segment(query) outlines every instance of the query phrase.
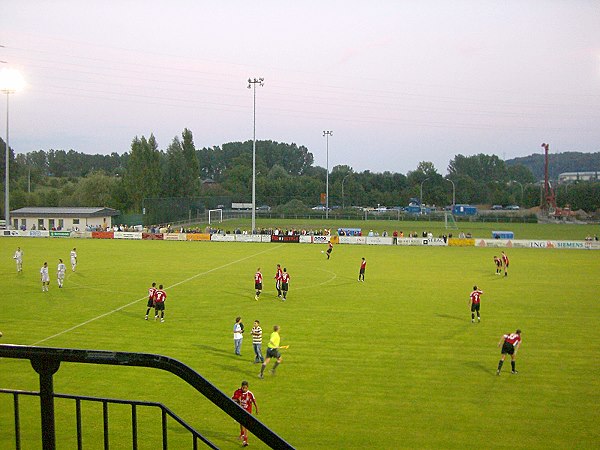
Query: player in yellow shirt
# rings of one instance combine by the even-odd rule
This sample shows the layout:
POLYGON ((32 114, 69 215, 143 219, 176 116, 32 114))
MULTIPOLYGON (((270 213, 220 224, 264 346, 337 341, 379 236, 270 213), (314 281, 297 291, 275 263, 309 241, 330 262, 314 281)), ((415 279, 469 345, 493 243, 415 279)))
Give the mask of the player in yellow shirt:
POLYGON ((258 376, 261 380, 264 376, 264 371, 266 367, 272 358, 277 358, 274 366, 271 372, 274 376, 277 367, 282 361, 282 357, 279 351, 280 345, 280 340, 281 338, 279 332, 281 326, 275 325, 271 334, 269 342, 267 346, 266 358, 262 364, 260 372, 258 376))

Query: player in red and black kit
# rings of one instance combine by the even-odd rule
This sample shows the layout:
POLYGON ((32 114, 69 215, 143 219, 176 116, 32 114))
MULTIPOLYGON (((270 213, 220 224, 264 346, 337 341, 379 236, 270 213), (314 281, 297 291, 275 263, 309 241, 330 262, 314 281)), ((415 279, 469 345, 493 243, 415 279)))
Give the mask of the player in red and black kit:
POLYGON ((167 295, 163 289, 163 285, 161 284, 155 294, 155 300, 154 304, 155 310, 155 320, 157 320, 159 316, 160 311, 160 322, 164 322, 164 317, 165 303, 167 295))
POLYGON ((364 257, 363 256, 360 266, 358 280, 364 282, 365 273, 366 267, 366 261, 364 257))
POLYGON ((145 320, 148 320, 148 316, 150 311, 150 309, 154 307, 155 297, 156 291, 157 291, 155 282, 153 282, 151 288, 149 288, 148 293, 147 312, 146 310, 145 320))
MULTIPOLYGON (((245 410, 252 415, 252 406, 253 404, 256 410, 256 414, 258 414, 258 407, 254 396, 252 392, 248 390, 248 381, 242 381, 241 388, 237 389, 232 396, 232 400, 237 403, 245 410)), ((242 446, 248 446, 248 436, 247 429, 240 424, 240 435, 239 439, 242 440, 242 446)))
POLYGON ((477 315, 478 322, 480 322, 480 301, 481 301, 480 297, 483 293, 483 291, 479 290, 477 286, 473 286, 473 290, 470 295, 469 302, 471 309, 472 323, 474 323, 475 315, 476 313, 477 315))
POLYGON ((327 259, 331 259, 330 258, 333 248, 333 244, 330 240, 328 243, 328 248, 326 252, 327 254, 327 259))
POLYGON ((505 278, 508 274, 509 260, 509 259, 507 255, 506 255, 504 251, 502 251, 502 255, 501 256, 502 262, 504 269, 504 274, 505 278))
POLYGON ((508 353, 511 357, 512 374, 517 374, 515 360, 517 352, 520 347, 522 341, 521 336, 521 330, 517 329, 515 333, 509 334, 505 334, 498 343, 498 347, 502 346, 501 354, 501 358, 499 362, 496 374, 499 375, 506 356, 508 353))
POLYGON ((501 275, 502 267, 503 264, 501 259, 496 256, 494 256, 494 261, 496 268, 496 275, 501 275))
POLYGON ((289 287, 290 277, 288 273, 286 268, 284 268, 283 271, 281 281, 281 290, 283 294, 283 296, 282 301, 286 301, 287 294, 289 287))
POLYGON ((262 274, 260 271, 260 267, 258 267, 254 277, 256 294, 254 299, 258 301, 262 290, 262 274))
POLYGON ((280 264, 277 264, 277 268, 275 277, 274 277, 276 281, 276 289, 278 293, 278 297, 280 298, 282 297, 281 282, 283 273, 280 264))

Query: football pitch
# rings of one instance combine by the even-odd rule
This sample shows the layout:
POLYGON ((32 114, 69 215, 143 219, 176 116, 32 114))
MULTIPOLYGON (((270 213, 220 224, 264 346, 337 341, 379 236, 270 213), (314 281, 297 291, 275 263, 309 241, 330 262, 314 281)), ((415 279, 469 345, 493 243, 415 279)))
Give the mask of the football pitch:
MULTIPOLYGON (((0 285, 3 293, 0 343, 163 354, 187 364, 229 396, 246 379, 259 405, 259 419, 298 449, 479 448, 598 448, 600 444, 600 301, 600 253, 596 251, 526 249, 507 249, 511 261, 509 277, 496 276, 492 258, 499 249, 444 247, 411 247, 335 245, 330 261, 321 252, 326 246, 309 244, 188 242, 5 238, 1 240, 0 285), (274 377, 266 370, 264 380, 258 379, 259 365, 254 364, 250 332, 254 320, 259 319, 264 332, 263 354, 273 325, 281 325, 283 361, 274 377), (507 361, 500 376, 496 376, 501 336, 521 328, 523 343, 517 357, 517 375, 512 375, 507 361), (168 296, 164 323, 144 319, 148 287, 153 281, 164 285, 168 296), (286 303, 277 299, 273 278, 278 262, 291 274, 290 289, 286 303), (475 284, 482 290, 481 323, 471 324, 468 296, 475 284), (246 330, 241 357, 234 354, 232 329, 237 315, 242 317, 246 330), (51 278, 50 291, 42 294, 38 271, 45 260, 49 263, 51 278), (59 257, 69 266, 64 289, 58 289, 55 275, 59 257), (264 276, 262 297, 254 301, 253 276, 259 266, 264 276), (17 275, 12 255, 18 245, 24 250, 24 273, 17 275), (77 246, 78 271, 70 272, 68 251, 77 246), (364 284, 357 281, 361 256, 368 260, 364 284)), ((207 400, 172 375, 151 369, 63 363, 54 380, 55 391, 64 393, 162 402, 221 448, 238 448, 239 426, 207 400)), ((1 359, 0 388, 39 390, 38 378, 28 361, 1 359)), ((22 400, 23 448, 41 448, 38 398, 22 400)), ((75 448, 74 405, 56 400, 57 439, 61 448, 75 448)), ((102 409, 98 406, 84 407, 84 448, 102 448, 102 409)), ((14 448, 13 397, 0 394, 0 448, 14 448)), ((111 416, 111 448, 130 448, 129 414, 125 408, 111 416)), ((160 420, 141 414, 139 448, 155 449, 160 443, 160 420)), ((191 448, 189 435, 169 426, 170 448, 191 448)), ((250 436, 251 448, 266 448, 256 437, 250 436)))

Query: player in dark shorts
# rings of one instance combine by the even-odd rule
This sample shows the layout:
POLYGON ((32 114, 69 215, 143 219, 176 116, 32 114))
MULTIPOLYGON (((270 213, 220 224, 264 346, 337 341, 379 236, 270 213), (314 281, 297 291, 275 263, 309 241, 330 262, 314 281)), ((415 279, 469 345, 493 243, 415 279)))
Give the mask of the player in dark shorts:
POLYGON ((156 291, 156 284, 157 283, 153 282, 151 288, 149 288, 148 295, 147 310, 145 316, 145 320, 148 320, 148 318, 151 308, 154 308, 155 297, 156 291))
POLYGON ((499 375, 503 364, 506 357, 506 355, 511 355, 511 360, 512 374, 517 374, 516 367, 516 361, 515 361, 517 352, 520 347, 522 341, 521 336, 521 330, 517 329, 514 333, 509 334, 505 334, 498 343, 498 347, 502 346, 501 354, 501 358, 499 362, 496 374, 499 375))
POLYGON ((289 287, 290 276, 288 275, 286 267, 285 269, 284 267, 281 281, 282 301, 286 301, 288 291, 289 287))
POLYGON ((496 268, 496 275, 501 275, 502 269, 502 260, 496 256, 493 257, 496 268))
POLYGON ((329 241, 328 246, 328 248, 326 252, 327 254, 327 259, 330 259, 331 254, 333 249, 333 245, 331 241, 329 241))

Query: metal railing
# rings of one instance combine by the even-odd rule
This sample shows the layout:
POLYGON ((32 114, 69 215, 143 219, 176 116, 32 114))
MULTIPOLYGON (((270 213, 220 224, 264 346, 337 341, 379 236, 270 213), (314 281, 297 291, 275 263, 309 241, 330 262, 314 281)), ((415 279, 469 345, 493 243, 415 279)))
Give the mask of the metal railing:
POLYGON ((54 374, 58 371, 62 362, 153 368, 167 371, 182 379, 270 447, 278 449, 293 449, 291 445, 234 402, 225 394, 192 369, 179 361, 165 356, 152 354, 73 349, 36 347, 17 345, 0 345, 0 358, 29 359, 34 370, 39 374, 40 392, 0 389, 0 393, 13 395, 15 426, 15 449, 20 450, 20 416, 19 397, 23 395, 39 396, 41 413, 42 445, 43 450, 52 450, 56 448, 56 440, 54 408, 54 398, 73 399, 76 404, 76 416, 78 449, 82 449, 81 408, 81 401, 101 402, 103 406, 104 449, 109 449, 109 404, 131 404, 132 436, 132 448, 137 450, 137 410, 139 406, 160 408, 162 417, 162 448, 166 450, 168 446, 167 421, 168 417, 176 421, 192 435, 192 448, 196 449, 199 440, 212 449, 217 447, 161 403, 81 396, 55 393, 53 385, 54 374))

